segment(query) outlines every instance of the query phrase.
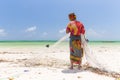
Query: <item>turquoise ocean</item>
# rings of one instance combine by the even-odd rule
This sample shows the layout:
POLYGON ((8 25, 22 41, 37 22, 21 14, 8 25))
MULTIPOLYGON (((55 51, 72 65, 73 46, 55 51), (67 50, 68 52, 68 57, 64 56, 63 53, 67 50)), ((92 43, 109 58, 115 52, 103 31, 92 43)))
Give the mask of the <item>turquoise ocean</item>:
MULTIPOLYGON (((0 47, 24 47, 22 46, 27 47, 45 47, 47 45, 51 46, 55 44, 57 41, 53 41, 49 40, 50 41, 43 40, 41 41, 0 41, 0 47)), ((120 41, 90 41, 89 40, 88 45, 94 45, 96 46, 99 45, 97 46, 102 45, 115 45, 119 46, 120 45, 120 41)), ((59 44, 58 45, 64 46, 69 45, 69 42, 68 41, 64 41, 59 44)))

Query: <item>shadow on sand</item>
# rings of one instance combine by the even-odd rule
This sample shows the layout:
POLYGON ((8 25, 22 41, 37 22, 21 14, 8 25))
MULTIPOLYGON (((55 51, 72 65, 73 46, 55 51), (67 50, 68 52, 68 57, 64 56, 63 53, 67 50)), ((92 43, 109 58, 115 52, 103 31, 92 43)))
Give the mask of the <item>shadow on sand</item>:
POLYGON ((62 73, 67 73, 65 74, 69 73, 67 74, 71 73, 75 73, 82 72, 85 70, 80 69, 82 70, 74 69, 66 69, 62 70, 62 73))

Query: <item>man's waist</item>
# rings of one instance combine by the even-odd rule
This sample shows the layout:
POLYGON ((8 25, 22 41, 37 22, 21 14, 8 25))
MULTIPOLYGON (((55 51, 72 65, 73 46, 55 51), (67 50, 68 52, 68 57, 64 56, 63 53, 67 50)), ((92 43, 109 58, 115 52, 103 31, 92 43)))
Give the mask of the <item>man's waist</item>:
POLYGON ((74 36, 79 37, 81 35, 75 35, 71 34, 70 36, 74 36))

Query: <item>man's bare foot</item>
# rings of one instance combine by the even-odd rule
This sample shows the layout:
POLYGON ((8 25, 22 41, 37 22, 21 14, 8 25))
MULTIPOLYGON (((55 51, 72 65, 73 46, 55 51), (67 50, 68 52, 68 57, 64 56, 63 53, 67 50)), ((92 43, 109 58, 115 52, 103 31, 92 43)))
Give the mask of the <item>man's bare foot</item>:
POLYGON ((71 66, 68 68, 72 70, 73 68, 73 66, 71 66))
POLYGON ((78 69, 79 71, 82 67, 83 66, 78 65, 78 69))

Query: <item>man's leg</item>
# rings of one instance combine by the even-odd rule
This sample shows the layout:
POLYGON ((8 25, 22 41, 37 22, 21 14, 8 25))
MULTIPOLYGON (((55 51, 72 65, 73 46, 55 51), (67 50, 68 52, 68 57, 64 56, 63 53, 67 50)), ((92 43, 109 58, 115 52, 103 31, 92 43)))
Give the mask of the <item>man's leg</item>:
POLYGON ((82 68, 81 67, 81 64, 82 60, 81 58, 80 61, 78 65, 78 69, 82 68))
POLYGON ((73 62, 74 61, 70 60, 71 61, 71 65, 69 69, 73 69, 73 62))

